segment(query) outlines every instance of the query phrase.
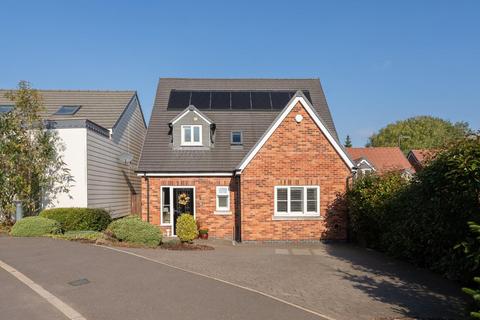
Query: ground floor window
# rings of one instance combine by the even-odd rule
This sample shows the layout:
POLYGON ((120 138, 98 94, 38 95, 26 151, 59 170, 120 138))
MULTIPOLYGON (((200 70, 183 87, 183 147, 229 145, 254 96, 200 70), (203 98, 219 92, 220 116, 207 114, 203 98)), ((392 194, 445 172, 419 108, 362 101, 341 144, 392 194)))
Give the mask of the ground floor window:
POLYGON ((230 211, 230 196, 229 187, 227 186, 217 186, 216 189, 216 210, 222 212, 226 212, 230 211))
POLYGON ((319 208, 320 190, 319 186, 276 186, 274 190, 275 204, 275 216, 320 216, 319 208))

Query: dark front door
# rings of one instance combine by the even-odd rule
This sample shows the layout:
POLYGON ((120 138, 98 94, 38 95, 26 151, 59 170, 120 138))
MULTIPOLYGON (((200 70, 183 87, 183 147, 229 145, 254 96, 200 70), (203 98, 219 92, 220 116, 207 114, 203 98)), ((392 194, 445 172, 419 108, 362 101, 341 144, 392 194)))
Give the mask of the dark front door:
POLYGON ((173 198, 174 220, 174 229, 173 231, 176 235, 176 225, 177 219, 180 215, 184 213, 188 213, 194 216, 194 193, 193 188, 173 188, 173 198))

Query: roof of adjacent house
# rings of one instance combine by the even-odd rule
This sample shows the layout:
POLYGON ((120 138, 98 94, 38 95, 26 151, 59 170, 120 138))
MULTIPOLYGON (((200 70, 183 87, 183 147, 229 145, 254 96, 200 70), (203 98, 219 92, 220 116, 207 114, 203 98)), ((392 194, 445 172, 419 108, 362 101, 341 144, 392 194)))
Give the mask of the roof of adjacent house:
POLYGON ((411 165, 399 147, 366 147, 364 148, 346 148, 347 152, 354 161, 356 163, 360 162, 363 159, 368 161, 372 165, 377 172, 382 173, 389 171, 398 170, 413 170, 411 165))
POLYGON ((416 161, 417 161, 421 164, 427 159, 428 159, 434 156, 437 151, 438 150, 426 149, 414 149, 409 152, 408 157, 413 156, 415 157, 416 161))
MULTIPOLYGON (((49 120, 68 120, 87 119, 105 128, 109 129, 113 127, 121 116, 131 100, 136 96, 136 91, 100 91, 78 90, 38 90, 42 96, 45 109, 42 113, 43 118, 49 120), (57 110, 63 106, 81 106, 74 115, 56 115, 57 110)), ((13 103, 5 97, 5 93, 10 90, 0 89, 0 105, 8 105, 13 103)))
POLYGON ((203 114, 215 123, 215 146, 208 150, 173 150, 170 144, 169 122, 185 110, 168 108, 169 97, 172 90, 209 91, 259 91, 263 90, 274 91, 308 91, 313 107, 332 136, 338 142, 338 137, 319 79, 202 79, 180 78, 161 78, 159 81, 154 105, 138 168, 139 172, 232 172, 247 154, 256 144, 284 108, 265 110, 200 109, 203 114), (230 132, 237 130, 243 131, 243 148, 232 148, 230 142, 230 132))

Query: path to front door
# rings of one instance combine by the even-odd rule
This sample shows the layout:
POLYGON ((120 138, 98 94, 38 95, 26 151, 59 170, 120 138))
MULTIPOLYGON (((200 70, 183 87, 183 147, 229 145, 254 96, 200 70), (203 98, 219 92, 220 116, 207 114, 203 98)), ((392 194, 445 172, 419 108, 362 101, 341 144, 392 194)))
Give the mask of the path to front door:
POLYGON ((180 187, 170 186, 163 186, 161 194, 162 196, 162 203, 161 226, 171 226, 171 235, 176 235, 176 221, 179 216, 184 213, 189 213, 195 217, 195 187, 185 186, 180 187))

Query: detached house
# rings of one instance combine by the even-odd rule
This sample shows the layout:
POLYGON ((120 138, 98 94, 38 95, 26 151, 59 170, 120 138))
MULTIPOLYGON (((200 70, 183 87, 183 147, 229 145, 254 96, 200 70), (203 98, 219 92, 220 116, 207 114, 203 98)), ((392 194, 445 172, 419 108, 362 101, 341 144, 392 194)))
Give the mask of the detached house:
POLYGON ((357 169, 358 177, 373 172, 381 174, 391 171, 400 171, 405 177, 410 178, 415 171, 399 147, 367 147, 365 148, 346 148, 357 169))
MULTIPOLYGON (((146 130, 146 125, 136 91, 105 91, 39 90, 45 108, 41 116, 49 122, 49 127, 57 131, 64 145, 63 158, 73 177, 74 181, 69 194, 59 194, 49 207, 92 207, 103 208, 109 211, 113 217, 124 216, 136 211, 140 212, 140 178, 135 174, 134 170, 137 166, 146 130)), ((0 90, 0 112, 7 112, 15 107, 11 101, 5 98, 6 90, 0 90)))
POLYGON ((289 240, 316 240, 328 238, 344 239, 346 235, 341 216, 334 221, 327 221, 327 213, 338 192, 344 191, 355 167, 340 143, 319 79, 162 79, 159 82, 151 118, 137 172, 142 179, 142 219, 161 227, 166 234, 174 235, 176 219, 181 213, 191 213, 196 219, 198 224, 209 229, 209 235, 218 238, 233 238, 244 241, 289 240))

